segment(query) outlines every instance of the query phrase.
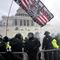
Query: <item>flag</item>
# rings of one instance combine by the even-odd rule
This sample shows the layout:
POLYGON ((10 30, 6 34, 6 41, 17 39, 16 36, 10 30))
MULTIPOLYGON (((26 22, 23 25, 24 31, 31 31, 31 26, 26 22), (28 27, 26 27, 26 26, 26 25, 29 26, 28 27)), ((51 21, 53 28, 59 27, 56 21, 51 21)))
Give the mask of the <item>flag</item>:
POLYGON ((30 16, 31 16, 34 21, 40 25, 43 26, 48 22, 54 17, 53 15, 46 7, 40 0, 14 0, 17 4, 23 8, 29 15, 30 16))

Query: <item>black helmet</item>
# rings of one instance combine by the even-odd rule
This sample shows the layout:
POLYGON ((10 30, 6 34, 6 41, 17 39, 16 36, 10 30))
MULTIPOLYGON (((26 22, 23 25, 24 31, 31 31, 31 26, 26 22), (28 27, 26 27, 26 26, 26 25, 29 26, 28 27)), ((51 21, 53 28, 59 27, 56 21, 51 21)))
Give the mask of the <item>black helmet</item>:
POLYGON ((6 35, 3 39, 4 42, 8 42, 9 39, 6 35))
POLYGON ((34 37, 34 35, 31 31, 29 34, 28 32, 28 37, 30 38, 34 37))
POLYGON ((43 34, 45 35, 49 35, 51 33, 47 31, 43 34))
POLYGON ((19 33, 15 35, 15 38, 19 38, 19 39, 23 38, 21 34, 22 33, 19 33))

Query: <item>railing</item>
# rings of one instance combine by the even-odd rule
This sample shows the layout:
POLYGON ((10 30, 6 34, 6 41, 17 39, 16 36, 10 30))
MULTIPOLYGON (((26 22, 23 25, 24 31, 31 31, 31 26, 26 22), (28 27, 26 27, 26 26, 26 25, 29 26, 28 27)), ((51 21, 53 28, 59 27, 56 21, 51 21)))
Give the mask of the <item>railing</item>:
MULTIPOLYGON (((28 56, 27 53, 24 52, 0 52, 0 56, 2 56, 4 59, 5 57, 3 57, 4 55, 5 54, 7 53, 9 56, 9 53, 15 57, 16 59, 16 56, 18 60, 28 60, 28 56), (22 55, 22 56, 21 57, 21 55, 22 55)), ((11 57, 11 59, 12 59, 12 58, 11 57)), ((5 59, 5 60, 6 60, 7 59, 5 59)))
POLYGON ((46 57, 46 60, 60 60, 60 49, 51 49, 49 50, 42 50, 37 53, 37 60, 39 60, 38 57, 40 56, 38 56, 41 52, 41 58, 42 56, 41 60, 45 60, 46 57), (45 56, 45 57, 44 58, 44 56, 45 56))
MULTIPOLYGON (((50 50, 42 50, 37 53, 37 60, 39 60, 39 56, 40 57, 39 55, 41 52, 41 58, 42 56, 41 60, 45 60, 43 55, 42 54, 45 54, 45 57, 47 57, 46 60, 60 60, 60 49, 52 49, 50 50)), ((16 57, 17 55, 18 60, 28 60, 28 54, 24 52, 0 52, 0 56, 3 54, 9 53, 13 53, 11 54, 14 55, 16 57), (22 55, 22 56, 21 57, 21 55, 22 55), (23 59, 20 59, 21 58, 23 59)))

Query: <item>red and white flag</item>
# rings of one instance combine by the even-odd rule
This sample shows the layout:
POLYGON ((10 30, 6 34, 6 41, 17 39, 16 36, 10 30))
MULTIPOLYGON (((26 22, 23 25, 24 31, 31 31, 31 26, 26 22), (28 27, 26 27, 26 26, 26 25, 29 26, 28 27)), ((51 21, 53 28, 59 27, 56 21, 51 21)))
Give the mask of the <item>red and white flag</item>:
POLYGON ((42 26, 43 26, 54 17, 53 15, 45 6, 40 0, 14 0, 17 4, 23 8, 32 18, 35 22, 42 26))

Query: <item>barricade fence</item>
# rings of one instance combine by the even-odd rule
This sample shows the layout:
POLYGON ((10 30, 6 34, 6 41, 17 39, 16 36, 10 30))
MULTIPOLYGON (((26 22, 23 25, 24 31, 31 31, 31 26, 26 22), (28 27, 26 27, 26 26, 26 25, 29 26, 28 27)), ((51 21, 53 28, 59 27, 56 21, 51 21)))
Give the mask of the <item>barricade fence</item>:
POLYGON ((56 60, 60 60, 60 49, 51 49, 49 50, 42 50, 37 53, 37 59, 38 60, 40 59, 38 59, 39 57, 40 52, 41 53, 41 57, 40 55, 41 59, 40 60, 56 60))
MULTIPOLYGON (((50 49, 50 50, 42 50, 37 53, 37 60, 45 60, 46 59, 46 60, 60 60, 60 49, 50 49), (43 57, 41 59, 39 59, 39 57, 43 57), (42 54, 39 56, 40 53, 42 54)), ((17 59, 17 60, 28 60, 28 54, 26 52, 0 52, 0 59, 2 56, 4 59, 2 59, 2 60, 9 60, 5 58, 7 56, 7 57, 10 57, 13 60, 11 57, 15 57, 15 60, 17 59), (11 57, 10 57, 11 54, 11 57), (7 55, 5 56, 5 55, 7 55)), ((0 60, 1 60, 1 59, 0 60)))
POLYGON ((28 56, 27 53, 23 52, 0 52, 0 60, 15 60, 13 59, 18 60, 28 60, 28 56))

